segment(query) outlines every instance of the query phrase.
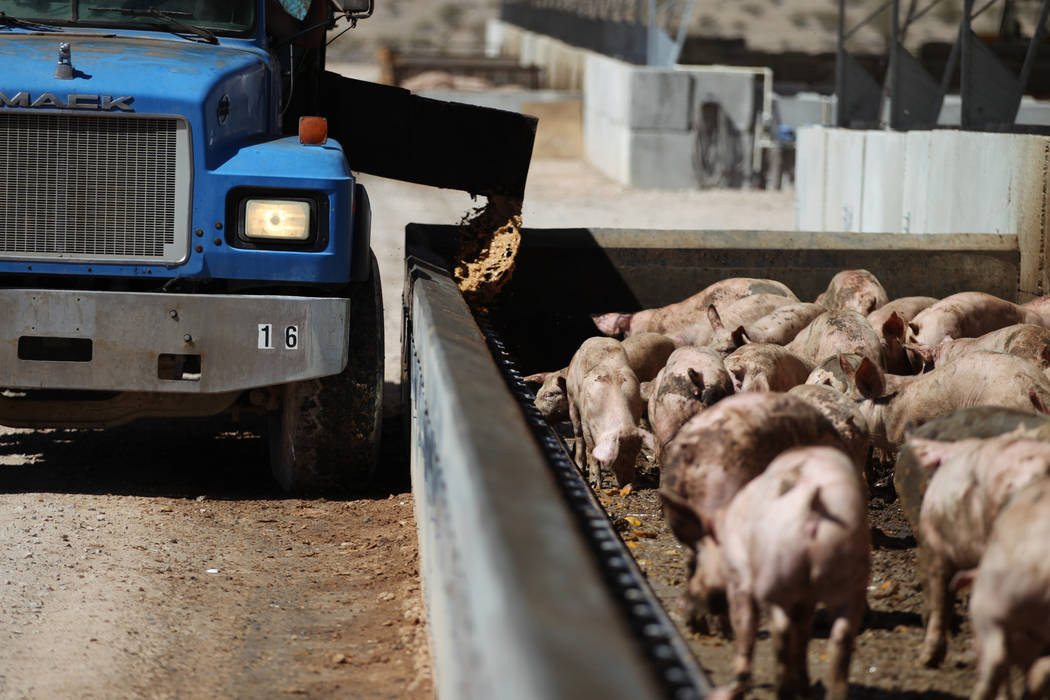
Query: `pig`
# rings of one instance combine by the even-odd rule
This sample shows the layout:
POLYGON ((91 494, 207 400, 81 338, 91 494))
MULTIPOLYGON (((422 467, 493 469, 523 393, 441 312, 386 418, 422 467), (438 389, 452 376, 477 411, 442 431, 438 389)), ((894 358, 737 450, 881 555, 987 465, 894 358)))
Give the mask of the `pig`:
MULTIPOLYGON (((944 298, 917 314, 908 324, 907 342, 921 345, 934 346, 946 339, 974 338, 1006 326, 1024 323, 1042 325, 1042 319, 1036 311, 994 296, 979 292, 964 292, 944 298)), ((917 365, 922 359, 914 356, 911 361, 917 365)))
POLYGON ((575 458, 581 469, 585 468, 592 484, 600 484, 602 468, 611 471, 621 487, 633 483, 635 475, 635 464, 643 444, 653 445, 652 434, 638 427, 642 409, 638 378, 629 366, 627 353, 620 342, 610 338, 594 337, 584 342, 574 356, 562 381, 569 405, 569 414, 575 438, 575 458))
POLYGON ((564 390, 566 373, 568 369, 567 367, 557 371, 536 373, 525 377, 522 380, 528 384, 541 384, 535 395, 534 404, 544 418, 551 423, 561 422, 569 420, 568 399, 564 390))
POLYGON ((697 413, 733 393, 733 382, 723 363, 722 357, 712 348, 686 346, 675 350, 668 359, 666 366, 659 372, 649 392, 648 413, 651 428, 655 438, 657 460, 662 460, 664 448, 684 424, 697 413))
POLYGON ((987 700, 1004 695, 1009 696, 1009 671, 1011 666, 1019 667, 1025 677, 1025 697, 1050 697, 1050 577, 1050 541, 1046 538, 1050 530, 1050 480, 1041 479, 1018 491, 1000 513, 994 524, 979 565, 968 578, 974 583, 969 606, 978 658, 977 668, 978 678, 971 696, 972 700, 987 700))
MULTIPOLYGON (((696 294, 682 301, 655 309, 648 309, 633 313, 610 313, 597 315, 593 319, 600 332, 611 336, 623 334, 628 336, 647 331, 662 333, 670 335, 698 323, 703 324, 707 314, 707 306, 722 305, 753 294, 779 294, 797 302, 797 297, 783 284, 773 280, 746 278, 729 278, 712 284, 696 294)), ((694 344, 707 344, 707 337, 694 344)))
MULTIPOLYGON (((641 383, 650 382, 662 368, 668 358, 675 348, 673 341, 664 335, 653 333, 642 333, 622 340, 622 346, 627 353, 628 363, 641 383)), ((536 373, 522 378, 527 383, 536 383, 541 384, 535 395, 534 404, 548 422, 560 422, 569 420, 568 400, 562 385, 567 367, 555 372, 536 373)))
POLYGON ((1044 414, 1050 412, 1050 381, 1036 366, 1024 359, 1002 353, 975 351, 967 356, 922 375, 898 379, 895 386, 887 383, 887 376, 866 357, 855 369, 845 361, 842 366, 851 383, 851 392, 868 422, 875 446, 894 453, 904 440, 907 426, 917 427, 936 417, 972 406, 987 405, 1021 409, 1044 414))
POLYGON ((889 302, 887 293, 876 277, 865 269, 839 271, 831 280, 826 291, 817 297, 816 303, 822 304, 829 310, 847 309, 855 311, 866 316, 889 302))
POLYGON ((751 659, 758 630, 758 608, 768 608, 777 660, 777 697, 809 696, 810 688, 806 656, 816 606, 823 603, 832 621, 828 644, 830 659, 826 688, 827 699, 846 700, 854 639, 866 610, 866 592, 870 571, 871 549, 866 490, 849 456, 830 447, 802 447, 786 451, 774 459, 765 470, 741 489, 726 510, 722 526, 722 566, 735 641, 734 680, 725 696, 742 697, 751 679, 751 659))
POLYGON ((929 482, 920 510, 918 535, 924 551, 928 613, 926 633, 920 656, 922 664, 933 667, 939 665, 946 651, 946 627, 950 620, 952 605, 949 585, 954 574, 978 566, 995 519, 1010 496, 1029 483, 1050 476, 1050 443, 1026 437, 1019 431, 987 439, 970 438, 948 443, 917 439, 910 442, 919 462, 929 469, 936 469, 929 482))
POLYGON ((829 357, 836 354, 847 353, 857 354, 867 358, 878 365, 882 365, 882 348, 880 339, 864 315, 852 310, 834 310, 820 315, 784 347, 813 366, 820 364, 829 357))
POLYGON ((974 350, 982 350, 1006 353, 1027 359, 1037 365, 1045 373, 1050 364, 1050 329, 1035 324, 1014 324, 985 334, 977 338, 946 339, 937 345, 933 346, 909 344, 908 349, 912 350, 921 358, 925 367, 936 367, 957 359, 974 350))
POLYGON ((743 346, 725 358, 724 364, 732 379, 735 392, 758 391, 785 391, 806 381, 811 371, 811 366, 779 345, 760 343, 751 343, 743 346))
POLYGON ((907 323, 921 311, 939 301, 934 297, 914 296, 893 300, 867 315, 869 322, 880 338, 883 350, 884 366, 887 371, 898 374, 908 374, 915 373, 904 346, 907 323))
POLYGON ((693 625, 702 622, 701 612, 722 613, 725 608, 724 588, 719 588, 714 564, 719 558, 717 522, 732 498, 746 483, 759 474, 780 453, 796 446, 820 445, 844 448, 843 439, 823 414, 798 397, 776 392, 749 392, 728 397, 690 419, 670 442, 665 451, 659 492, 668 524, 677 539, 693 551, 692 567, 684 599, 693 625))
POLYGON ((757 320, 782 307, 796 303, 796 301, 782 295, 764 293, 747 296, 721 306, 712 305, 708 307, 707 317, 702 324, 696 324, 675 334, 675 342, 679 345, 711 345, 724 354, 728 354, 742 344, 738 330, 745 325, 757 320))
POLYGON ((904 514, 913 532, 918 532, 920 507, 930 478, 935 471, 920 463, 911 445, 913 438, 950 442, 968 438, 991 438, 1023 428, 1027 437, 1050 440, 1050 417, 1022 410, 992 406, 977 406, 956 411, 934 419, 908 433, 905 441, 899 452, 893 471, 894 486, 904 514))
POLYGON ((865 474, 871 445, 870 434, 867 422, 855 403, 839 391, 827 386, 803 384, 789 389, 788 394, 800 398, 822 413, 836 429, 842 438, 847 451, 860 474, 865 474))
POLYGON ((769 343, 785 345, 795 338, 800 331, 826 310, 821 304, 799 302, 785 305, 777 308, 764 316, 750 323, 743 323, 735 329, 735 334, 743 337, 737 341, 738 346, 744 342, 769 343))

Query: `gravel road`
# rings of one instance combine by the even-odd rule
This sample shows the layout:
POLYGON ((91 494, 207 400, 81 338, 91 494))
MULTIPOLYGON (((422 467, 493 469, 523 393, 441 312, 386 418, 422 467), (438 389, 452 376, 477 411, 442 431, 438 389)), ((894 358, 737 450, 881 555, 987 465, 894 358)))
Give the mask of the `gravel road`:
POLYGON ((284 497, 268 479, 264 440, 241 426, 195 423, 174 427, 151 421, 113 430, 36 432, 0 429, 0 545, 7 561, 0 574, 0 698, 106 698, 323 697, 430 698, 432 693, 420 588, 411 494, 402 482, 359 500, 299 500, 284 497))

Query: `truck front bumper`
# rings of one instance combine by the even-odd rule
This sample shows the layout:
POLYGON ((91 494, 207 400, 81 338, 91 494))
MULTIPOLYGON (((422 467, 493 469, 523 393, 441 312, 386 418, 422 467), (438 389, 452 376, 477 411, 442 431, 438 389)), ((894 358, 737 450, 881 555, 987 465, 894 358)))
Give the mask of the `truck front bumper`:
POLYGON ((205 295, 6 289, 0 292, 0 387, 15 389, 60 389, 145 392, 212 393, 235 391, 338 374, 347 364, 349 299, 281 296, 205 295))

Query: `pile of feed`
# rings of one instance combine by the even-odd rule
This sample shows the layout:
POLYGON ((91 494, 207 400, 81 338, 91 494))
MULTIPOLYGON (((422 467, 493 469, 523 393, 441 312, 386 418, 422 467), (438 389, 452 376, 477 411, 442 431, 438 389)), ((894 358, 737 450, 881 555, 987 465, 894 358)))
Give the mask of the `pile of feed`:
POLYGON ((460 224, 458 248, 453 274, 465 298, 475 307, 485 308, 490 305, 513 274, 517 252, 521 242, 522 204, 520 200, 494 195, 489 197, 485 206, 474 209, 460 224))
POLYGON ((977 292, 892 300, 867 270, 837 274, 824 294, 807 304, 776 280, 725 279, 674 305, 632 313, 608 313, 594 318, 598 331, 626 339, 595 336, 582 343, 568 367, 528 377, 540 386, 535 404, 551 423, 571 422, 574 457, 713 680, 732 697, 771 697, 775 691, 809 692, 813 677, 828 696, 890 697, 932 691, 952 696, 994 692, 1010 666, 1033 670, 1027 684, 1040 698, 1050 683, 1050 601, 1031 607, 1033 592, 1050 589, 1050 565, 1020 566, 1018 541, 1050 563, 1050 541, 1018 524, 1050 517, 1050 296, 1022 305, 977 292), (955 595, 957 582, 973 581, 973 596, 955 595), (755 611, 769 614, 761 634, 755 611))

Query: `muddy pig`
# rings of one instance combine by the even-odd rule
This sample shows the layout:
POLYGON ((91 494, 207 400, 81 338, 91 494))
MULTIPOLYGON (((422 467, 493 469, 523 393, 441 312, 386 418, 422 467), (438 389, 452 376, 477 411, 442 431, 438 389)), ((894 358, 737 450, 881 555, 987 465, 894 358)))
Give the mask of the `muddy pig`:
POLYGON ((800 331, 826 310, 821 304, 799 302, 781 306, 753 322, 742 324, 734 330, 734 335, 739 334, 737 345, 741 345, 745 342, 770 343, 785 345, 795 338, 800 331))
POLYGON ((883 348, 884 366, 887 371, 899 374, 912 374, 918 369, 913 368, 904 347, 906 326, 918 313, 939 301, 932 297, 917 296, 895 299, 869 314, 867 318, 880 339, 883 348), (892 322, 891 316, 897 316, 892 322))
POLYGON ((728 397, 690 419, 666 447, 661 478, 660 494, 667 523, 676 537, 694 552, 685 600, 693 623, 701 622, 701 612, 725 613, 724 590, 708 578, 718 572, 710 563, 720 561, 717 523, 733 496, 748 482, 763 471, 778 454, 794 447, 812 445, 844 447, 842 438, 822 413, 797 396, 770 392, 749 392, 728 397))
POLYGON ((920 507, 930 478, 934 471, 920 463, 911 445, 913 439, 952 442, 968 438, 991 438, 1023 428, 1027 437, 1050 440, 1050 417, 1022 410, 992 406, 977 406, 956 411, 934 419, 906 434, 907 438, 900 450, 893 471, 894 486, 904 514, 914 532, 918 532, 920 507))
MULTIPOLYGON (((622 341, 623 348, 627 352, 628 362, 640 382, 648 382, 654 378, 675 348, 674 343, 664 335, 653 333, 642 333, 622 341)), ((563 387, 565 374, 568 368, 553 372, 538 373, 522 378, 527 383, 541 384, 535 395, 534 404, 548 422, 554 423, 569 420, 568 400, 563 387)))
MULTIPOLYGON (((600 331, 607 335, 632 335, 647 331, 669 334, 684 330, 697 323, 703 324, 707 316, 707 307, 713 305, 720 306, 753 294, 778 294, 797 301, 797 297, 783 284, 772 280, 745 278, 729 278, 712 284, 696 294, 682 301, 655 309, 648 309, 633 313, 608 313, 595 316, 593 320, 600 331)), ((707 344, 705 339, 698 344, 707 344)))
POLYGON ((925 367, 936 367, 955 360, 975 350, 982 350, 1006 353, 1027 359, 1041 368, 1045 373, 1050 364, 1050 330, 1040 325, 1026 324, 1014 324, 985 334, 977 338, 947 339, 934 346, 911 344, 907 347, 921 357, 925 367))
POLYGON ((990 700, 1003 694, 1009 696, 1009 668, 1018 666, 1025 675, 1025 698, 1050 697, 1050 568, 1050 480, 1043 479, 1017 492, 996 519, 981 562, 972 576, 973 588, 969 606, 978 658, 978 680, 971 696, 972 700, 990 700))
MULTIPOLYGON (((1035 311, 994 296, 979 292, 965 292, 946 297, 917 314, 908 324, 907 343, 934 346, 946 339, 975 338, 1006 326, 1025 323, 1042 325, 1041 316, 1035 311)), ((921 363, 921 357, 915 355, 910 357, 913 366, 918 367, 921 363)))
POLYGON ((874 275, 865 269, 839 271, 832 279, 826 291, 817 297, 816 303, 823 304, 828 310, 846 309, 853 310, 866 316, 886 304, 889 300, 886 291, 874 275))
POLYGON ((733 393, 733 383, 723 363, 721 355, 711 348, 686 346, 675 350, 668 359, 666 366, 659 372, 651 387, 648 408, 649 421, 656 441, 656 458, 661 461, 665 446, 685 423, 697 413, 733 393))
POLYGON ((865 357, 855 370, 846 362, 842 369, 851 379, 852 394, 868 422, 875 447, 894 452, 903 443, 907 426, 918 427, 932 419, 960 409, 982 405, 1000 406, 1047 414, 1050 403, 1050 381, 1036 366, 1024 359, 1000 353, 978 351, 925 374, 907 378, 907 384, 899 377, 896 391, 888 385, 886 375, 865 357))
POLYGON ((815 367, 831 356, 844 353, 859 354, 882 367, 882 348, 880 339, 864 315, 852 310, 838 310, 827 312, 819 316, 796 336, 785 348, 815 367))
POLYGON ((575 458, 581 469, 585 467, 591 483, 600 485, 602 467, 612 472, 621 486, 632 483, 635 475, 635 462, 644 443, 653 444, 652 434, 637 427, 643 410, 638 380, 628 363, 627 353, 619 342, 610 338, 594 337, 585 341, 570 362, 564 382, 575 439, 575 458))
POLYGON ((821 385, 829 387, 844 394, 848 394, 850 390, 850 378, 843 370, 841 357, 845 359, 855 369, 863 358, 855 354, 837 354, 831 356, 815 367, 807 378, 805 385, 821 385))
POLYGON ((696 324, 674 334, 674 339, 677 345, 710 345, 726 355, 744 343, 738 329, 759 319, 780 308, 798 303, 793 299, 782 295, 765 293, 751 295, 720 306, 712 305, 708 307, 707 318, 701 323, 696 324))
POLYGON ((734 681, 725 695, 741 698, 750 681, 751 659, 758 630, 758 609, 768 607, 777 660, 777 697, 799 697, 811 694, 806 655, 816 606, 822 603, 832 619, 828 645, 830 658, 825 697, 835 700, 847 699, 848 675, 854 640, 866 609, 866 591, 869 580, 871 549, 866 490, 850 458, 839 450, 825 447, 803 447, 784 452, 735 496, 726 511, 722 528, 722 563, 735 642, 734 681))
POLYGON ((779 345, 763 343, 751 343, 741 347, 725 358, 725 367, 732 378, 735 392, 758 391, 786 391, 790 388, 804 383, 810 374, 811 366, 779 345))
POLYGON ((919 462, 927 468, 936 470, 929 482, 920 511, 918 535, 924 551, 925 585, 929 611, 925 638, 920 657, 922 664, 935 667, 943 659, 946 649, 946 627, 950 620, 952 603, 949 585, 956 572, 976 567, 980 561, 995 518, 1010 496, 1027 484, 1050 475, 1050 443, 1022 436, 1019 431, 986 440, 970 438, 950 443, 913 439, 910 444, 919 462))
POLYGON ((870 434, 867 422, 854 402, 839 391, 827 386, 805 384, 790 389, 788 393, 802 399, 822 413, 838 431, 859 473, 864 474, 866 469, 871 445, 870 434))

